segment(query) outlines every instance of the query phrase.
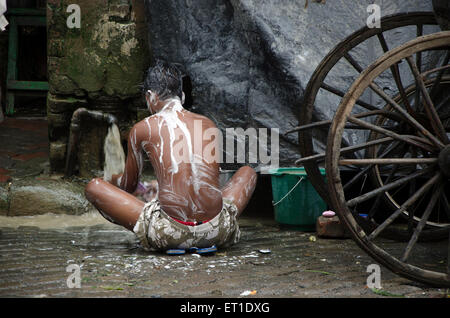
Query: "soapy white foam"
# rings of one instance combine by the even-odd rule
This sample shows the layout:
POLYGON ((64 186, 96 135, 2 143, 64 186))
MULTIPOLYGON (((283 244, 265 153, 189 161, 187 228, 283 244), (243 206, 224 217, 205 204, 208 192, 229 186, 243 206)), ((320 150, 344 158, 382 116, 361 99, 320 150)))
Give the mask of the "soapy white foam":
MULTIPOLYGON (((186 125, 178 116, 182 116, 182 112, 183 108, 179 99, 175 98, 168 101, 166 105, 157 115, 160 119, 158 125, 159 131, 161 135, 161 129, 164 123, 167 129, 169 134, 171 166, 168 171, 172 173, 172 176, 178 172, 179 159, 178 161, 174 154, 174 143, 176 138, 175 129, 179 128, 184 136, 188 150, 188 155, 192 170, 194 180, 198 180, 198 172, 197 161, 194 154, 191 134, 186 125)), ((160 163, 162 159, 164 148, 163 140, 161 137, 160 163)), ((193 183, 195 193, 198 194, 199 188, 197 181, 193 183)))

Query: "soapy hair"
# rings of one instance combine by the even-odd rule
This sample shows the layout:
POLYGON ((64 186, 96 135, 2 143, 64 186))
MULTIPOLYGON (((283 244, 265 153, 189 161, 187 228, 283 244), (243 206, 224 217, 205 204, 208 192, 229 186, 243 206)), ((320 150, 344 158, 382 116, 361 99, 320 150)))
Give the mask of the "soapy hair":
POLYGON ((154 66, 151 66, 147 71, 144 83, 143 84, 143 91, 144 95, 148 90, 155 92, 161 100, 162 100, 178 96, 178 97, 182 98, 182 73, 178 67, 175 64, 160 60, 157 60, 154 66))

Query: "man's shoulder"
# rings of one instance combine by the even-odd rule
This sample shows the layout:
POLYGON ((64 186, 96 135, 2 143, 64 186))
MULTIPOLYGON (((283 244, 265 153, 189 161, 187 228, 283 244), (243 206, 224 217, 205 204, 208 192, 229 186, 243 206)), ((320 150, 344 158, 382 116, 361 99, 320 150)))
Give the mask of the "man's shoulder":
POLYGON ((195 113, 190 113, 194 115, 193 116, 194 120, 201 120, 203 125, 203 126, 210 127, 216 127, 216 124, 209 118, 203 115, 195 113))
MULTIPOLYGON (((161 116, 156 115, 152 115, 147 117, 136 123, 133 127, 133 129, 138 129, 146 127, 150 127, 151 128, 159 125, 160 117, 161 116)), ((217 127, 215 123, 209 118, 203 115, 197 113, 189 112, 188 110, 188 117, 180 117, 180 120, 183 121, 187 118, 189 118, 192 120, 198 120, 202 121, 202 125, 208 127, 212 127, 216 128, 217 127)))
POLYGON ((157 120, 156 116, 152 115, 145 118, 134 124, 133 128, 137 128, 146 126, 151 125, 157 122, 157 120))
POLYGON ((147 139, 152 130, 156 127, 157 124, 156 119, 152 117, 154 116, 149 116, 134 124, 130 131, 130 135, 137 136, 139 140, 140 139, 147 139))

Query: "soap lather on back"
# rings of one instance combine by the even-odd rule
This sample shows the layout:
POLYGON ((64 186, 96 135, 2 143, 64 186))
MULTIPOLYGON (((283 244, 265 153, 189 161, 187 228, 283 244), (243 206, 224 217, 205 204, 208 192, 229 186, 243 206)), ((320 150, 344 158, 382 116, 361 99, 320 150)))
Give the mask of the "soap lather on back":
MULTIPOLYGON (((219 183, 219 162, 203 157, 203 150, 207 144, 214 143, 214 150, 218 151, 216 140, 208 141, 203 141, 202 135, 194 136, 198 132, 202 133, 206 129, 217 129, 212 121, 205 117, 188 111, 182 107, 180 99, 172 98, 163 109, 156 114, 147 118, 133 128, 131 132, 131 145, 137 164, 138 178, 142 170, 143 158, 143 152, 139 150, 139 143, 150 160, 156 175, 159 187, 158 196, 162 209, 170 216, 183 221, 194 222, 210 220, 219 213, 222 207, 222 194, 219 183)), ((126 187, 129 182, 135 187, 136 180, 129 180, 129 175, 125 173, 120 184, 126 187)))

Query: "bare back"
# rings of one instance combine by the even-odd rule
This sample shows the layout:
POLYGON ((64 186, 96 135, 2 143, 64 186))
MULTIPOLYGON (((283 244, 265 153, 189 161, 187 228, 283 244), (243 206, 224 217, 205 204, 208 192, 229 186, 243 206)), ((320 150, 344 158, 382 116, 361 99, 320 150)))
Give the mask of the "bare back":
POLYGON ((127 162, 124 174, 121 181, 121 188, 129 190, 136 186, 143 164, 143 151, 147 154, 154 169, 157 178, 159 189, 158 198, 164 211, 172 217, 185 221, 206 221, 214 217, 222 210, 222 194, 219 184, 219 162, 215 160, 218 150, 218 141, 207 133, 218 129, 211 120, 203 116, 185 110, 178 99, 173 99, 160 112, 145 119, 135 125, 131 131, 129 137, 127 162))

